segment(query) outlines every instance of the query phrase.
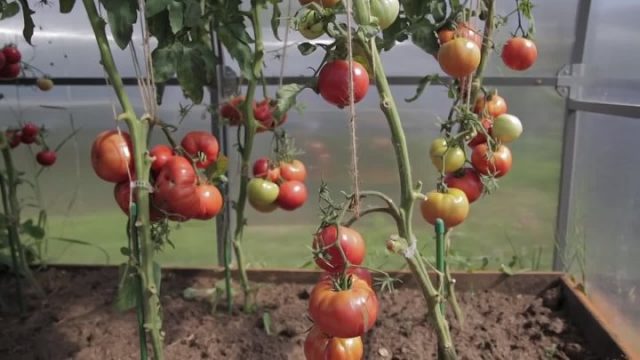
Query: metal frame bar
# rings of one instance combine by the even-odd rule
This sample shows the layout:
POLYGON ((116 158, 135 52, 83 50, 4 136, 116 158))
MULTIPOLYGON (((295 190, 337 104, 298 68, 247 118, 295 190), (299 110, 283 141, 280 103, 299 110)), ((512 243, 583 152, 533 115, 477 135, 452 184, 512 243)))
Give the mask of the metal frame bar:
MULTIPOLYGON (((571 100, 577 90, 569 87, 566 104, 565 119, 560 185, 557 210, 554 254, 553 259, 553 269, 557 271, 564 271, 566 266, 565 260, 567 241, 569 233, 570 207, 573 195, 573 178, 575 170, 575 164, 579 118, 578 109, 572 108, 577 102, 571 100)), ((588 26, 591 9, 591 0, 582 0, 578 4, 575 28, 575 40, 572 52, 570 75, 575 75, 575 71, 583 71, 583 66, 574 67, 573 64, 583 64, 588 26)))
MULTIPOLYGON (((494 86, 557 86, 557 77, 552 77, 486 77, 483 83, 494 86)), ((104 78, 84 77, 59 77, 51 79, 59 86, 103 86, 108 84, 104 78)), ((390 85, 402 86, 403 85, 417 85, 422 78, 419 76, 390 76, 389 81, 390 85)), ((15 85, 32 86, 36 84, 37 78, 19 78, 12 81, 0 82, 0 85, 15 85)), ((300 83, 308 81, 312 79, 311 77, 299 76, 289 76, 283 78, 283 83, 300 83)), ((124 77, 123 84, 131 86, 138 86, 138 80, 134 77, 124 77)), ((272 76, 265 78, 267 85, 278 85, 280 81, 280 77, 272 76)), ((164 83, 168 86, 179 86, 177 79, 173 78, 164 83)), ((438 82, 432 85, 440 85, 438 82)))
POLYGON ((633 104, 613 103, 585 101, 569 98, 567 101, 567 106, 570 111, 579 111, 611 115, 632 118, 640 118, 640 105, 633 104))

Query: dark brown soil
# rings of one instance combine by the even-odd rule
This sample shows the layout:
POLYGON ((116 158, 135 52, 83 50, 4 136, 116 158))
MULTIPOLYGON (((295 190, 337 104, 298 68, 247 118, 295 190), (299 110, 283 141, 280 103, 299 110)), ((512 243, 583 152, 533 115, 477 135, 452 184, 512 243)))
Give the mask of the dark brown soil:
MULTIPOLYGON (((60 360, 64 359, 121 360, 138 358, 138 337, 134 312, 119 313, 112 308, 118 272, 110 270, 49 270, 37 275, 48 296, 46 301, 29 300, 29 315, 24 320, 6 312, 0 315, 0 359, 37 359, 60 360)), ((191 286, 202 287, 211 285, 213 280, 195 280, 166 272, 162 283, 166 356, 167 360, 220 359, 265 360, 304 359, 302 345, 310 323, 305 316, 308 294, 312 286, 288 284, 279 285, 261 284, 258 299, 261 309, 252 315, 211 315, 209 303, 202 301, 187 301, 182 298, 182 289, 191 286), (265 310, 271 315, 271 335, 267 335, 262 320, 265 310)), ((453 335, 461 359, 605 359, 594 356, 577 331, 563 315, 559 289, 550 289, 540 298, 527 295, 510 296, 494 292, 463 293, 459 296, 466 319, 465 329, 461 331, 453 320, 453 335)), ((410 360, 435 359, 435 336, 426 321, 423 299, 416 290, 399 289, 396 293, 381 295, 381 313, 375 327, 365 338, 365 359, 405 359, 410 360)), ((4 301, 14 281, 4 274, 0 279, 4 301)))

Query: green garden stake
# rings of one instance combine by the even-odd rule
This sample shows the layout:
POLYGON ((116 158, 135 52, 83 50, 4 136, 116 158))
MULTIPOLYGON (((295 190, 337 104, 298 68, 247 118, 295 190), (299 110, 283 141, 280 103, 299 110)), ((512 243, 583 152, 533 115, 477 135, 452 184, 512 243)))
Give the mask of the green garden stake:
MULTIPOLYGON (((143 303, 144 299, 144 294, 142 281, 140 272, 136 275, 138 292, 136 302, 136 312, 138 324, 138 330, 140 345, 140 359, 145 360, 148 358, 147 349, 146 330, 144 326, 145 320, 144 307, 143 303)), ((132 253, 135 258, 136 263, 139 265, 140 263, 139 244, 137 232, 135 225, 129 229, 132 240, 132 253)), ((131 202, 130 207, 130 224, 135 224, 137 217, 137 205, 135 202, 131 202)))
MULTIPOLYGON (((436 238, 436 267, 439 272, 443 274, 445 273, 445 226, 443 220, 437 217, 435 226, 436 238)), ((445 314, 445 303, 444 299, 441 299, 440 304, 440 310, 443 315, 445 314)))

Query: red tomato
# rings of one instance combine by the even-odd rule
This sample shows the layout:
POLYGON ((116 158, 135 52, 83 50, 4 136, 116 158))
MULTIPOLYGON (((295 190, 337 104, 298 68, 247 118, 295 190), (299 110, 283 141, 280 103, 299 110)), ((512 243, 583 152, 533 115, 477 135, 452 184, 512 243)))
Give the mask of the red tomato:
POLYGON ((507 105, 505 101, 501 96, 495 94, 490 96, 489 101, 485 103, 485 98, 482 96, 478 97, 474 105, 474 112, 478 114, 482 114, 485 110, 490 116, 494 118, 506 113, 508 109, 507 105))
POLYGON ((473 41, 460 37, 450 41, 441 46, 438 52, 438 61, 442 70, 447 74, 455 78, 461 78, 472 74, 477 68, 480 62, 481 53, 479 48, 473 41))
POLYGON ((5 64, 5 66, 0 69, 0 78, 5 79, 14 79, 18 77, 19 76, 22 69, 20 63, 16 63, 14 64, 5 64))
POLYGON ((223 206, 223 199, 221 193, 214 185, 208 184, 202 184, 197 186, 195 191, 198 202, 193 205, 197 207, 195 219, 207 220, 212 218, 219 214, 223 206))
POLYGON ((309 312, 310 316, 319 330, 331 336, 342 338, 351 338, 361 336, 373 327, 377 318, 378 308, 378 299, 372 288, 363 280, 356 277, 351 277, 351 286, 341 289, 335 289, 332 279, 325 279, 318 282, 311 292, 309 302, 309 312))
POLYGON ((160 209, 169 214, 170 219, 180 221, 185 221, 198 215, 199 208, 195 205, 199 203, 196 191, 196 186, 197 176, 191 162, 187 159, 181 156, 175 156, 168 160, 158 176, 156 180, 155 202, 160 209))
POLYGON ((239 108, 242 103, 243 103, 245 98, 242 96, 237 96, 232 98, 229 102, 223 104, 220 110, 220 116, 228 120, 231 126, 237 126, 242 123, 242 113, 239 108))
POLYGON ((173 149, 169 146, 162 144, 160 144, 153 147, 150 152, 150 156, 154 158, 154 159, 151 165, 151 169, 154 173, 158 173, 171 157, 172 158, 174 155, 173 149))
POLYGON ((277 199, 278 206, 282 209, 289 211, 295 210, 300 207, 306 202, 308 195, 307 189, 304 183, 296 180, 286 181, 281 184, 279 192, 277 199))
POLYGON ((292 162, 286 162, 284 161, 280 162, 280 175, 284 180, 291 181, 297 181, 304 182, 306 178, 307 173, 305 165, 301 161, 297 160, 293 160, 292 162))
POLYGON ((21 142, 25 144, 32 144, 36 142, 37 140, 37 136, 28 136, 21 132, 21 142))
POLYGON ((129 174, 134 172, 133 165, 131 140, 129 134, 123 131, 120 133, 116 130, 109 130, 99 133, 92 145, 91 152, 91 158, 92 166, 97 175, 105 181, 117 183, 122 181, 129 180, 129 174))
POLYGON ((254 117, 257 122, 258 127, 256 132, 263 132, 274 127, 274 120, 270 105, 269 99, 265 99, 253 105, 254 117))
MULTIPOLYGON (((345 263, 337 243, 338 231, 335 226, 327 226, 320 230, 314 237, 313 242, 314 258, 316 264, 324 270, 333 273, 340 272, 345 269, 345 263)), ((339 245, 344 253, 347 261, 352 265, 361 265, 364 259, 366 251, 365 243, 361 235, 356 231, 348 227, 340 226, 339 229, 340 236, 339 245)))
POLYGON ((17 47, 15 45, 11 44, 12 45, 8 45, 3 48, 2 52, 5 58, 7 64, 16 64, 20 62, 21 58, 21 54, 17 47))
POLYGON ((501 56, 504 64, 511 69, 518 71, 524 71, 531 67, 535 62, 537 58, 537 48, 534 42, 528 39, 521 37, 515 37, 508 40, 503 47, 501 56))
POLYGON ((496 178, 502 177, 508 173, 512 166, 512 157, 510 149, 504 145, 498 145, 497 149, 494 151, 491 157, 489 157, 489 146, 486 144, 480 144, 473 148, 471 159, 472 166, 481 174, 486 175, 493 173, 496 178))
POLYGON ((34 137, 34 138, 38 135, 39 131, 39 130, 38 126, 32 123, 26 123, 23 127, 21 132, 24 136, 29 137, 34 137))
POLYGON ((456 29, 445 28, 441 28, 438 32, 438 38, 441 46, 456 37, 462 37, 470 40, 474 42, 478 47, 482 47, 482 37, 481 33, 473 28, 466 22, 461 22, 456 25, 456 29))
POLYGON ((473 168, 465 168, 458 172, 449 174, 445 176, 444 181, 449 188, 454 188, 464 191, 469 203, 475 202, 482 194, 484 186, 478 173, 473 168))
MULTIPOLYGON (((473 147, 479 144, 488 142, 487 141, 487 137, 483 132, 479 131, 473 139, 469 141, 468 146, 473 147)), ((481 120, 481 123, 483 127, 490 136, 492 134, 491 133, 493 122, 490 118, 485 118, 481 120)))
MULTIPOLYGON (((121 210, 129 217, 129 200, 135 201, 135 199, 130 198, 130 190, 131 190, 129 181, 125 181, 115 185, 114 190, 114 195, 116 202, 121 210)), ((150 206, 150 221, 155 222, 159 220, 163 217, 162 213, 152 204, 150 206)))
POLYGON ((52 165, 56 162, 57 156, 56 152, 51 150, 43 150, 39 152, 38 152, 36 156, 36 159, 39 164, 45 167, 51 166, 52 165))
POLYGON ((465 193, 461 190, 454 188, 449 188, 447 193, 441 193, 435 190, 427 193, 425 199, 421 204, 421 212, 424 219, 430 224, 435 225, 437 219, 441 218, 447 228, 453 227, 463 222, 466 218, 469 212, 469 203, 465 193))
POLYGON ((254 163, 252 172, 254 177, 265 178, 266 178, 269 172, 270 168, 270 159, 267 157, 261 157, 254 162, 254 163))
POLYGON ((182 140, 181 145, 187 154, 197 160, 195 165, 199 168, 206 168, 217 160, 219 151, 219 145, 217 139, 211 134, 205 131, 192 131, 187 133, 182 140), (204 155, 204 159, 200 161, 200 154, 204 155))
MULTIPOLYGON (((318 86, 319 92, 324 99, 330 103, 342 108, 349 105, 349 62, 345 60, 335 60, 324 65, 318 76, 318 86)), ((353 81, 354 103, 358 103, 366 96, 369 85, 369 77, 365 68, 360 63, 353 61, 353 81)))
POLYGON ((19 131, 14 130, 10 130, 6 132, 6 136, 9 142, 10 148, 15 148, 20 145, 21 141, 21 132, 19 131))
POLYGON ((333 337, 326 335, 318 328, 314 326, 310 331, 307 336, 304 343, 304 352, 306 360, 361 360, 363 355, 363 345, 361 337, 348 338, 348 339, 333 337))
POLYGON ((1 69, 5 66, 6 62, 6 59, 3 53, 4 52, 0 52, 0 69, 1 69))

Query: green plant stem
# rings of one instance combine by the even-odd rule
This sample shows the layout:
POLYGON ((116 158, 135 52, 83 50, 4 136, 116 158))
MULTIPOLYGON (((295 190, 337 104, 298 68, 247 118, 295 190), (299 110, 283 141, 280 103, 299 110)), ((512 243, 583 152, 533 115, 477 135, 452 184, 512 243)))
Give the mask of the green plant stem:
MULTIPOLYGON (((138 329, 140 345, 140 360, 146 360, 148 357, 146 343, 147 345, 146 332, 144 326, 144 322, 145 316, 143 303, 144 299, 144 294, 143 279, 139 272, 137 272, 136 277, 137 298, 136 299, 136 312, 139 329, 138 329)), ((130 216, 127 224, 130 242, 129 246, 130 246, 132 256, 136 267, 139 267, 141 262, 140 249, 137 231, 135 231, 135 223, 137 216, 137 204, 132 203, 130 207, 130 216)))
MULTIPOLYGON (((412 215, 414 203, 416 199, 412 185, 411 169, 407 145, 398 110, 385 74, 380 56, 374 41, 371 41, 369 47, 375 73, 375 79, 380 98, 380 106, 387 120, 390 129, 397 161, 400 179, 401 193, 400 213, 403 220, 402 226, 398 229, 400 237, 405 239, 409 242, 413 242, 415 238, 412 229, 412 215)), ((418 281, 424 297, 429 307, 429 314, 435 327, 438 338, 438 358, 442 360, 453 360, 457 359, 447 322, 438 307, 440 296, 429 278, 423 261, 418 249, 414 247, 412 254, 404 253, 409 266, 418 281)))
POLYGON ((245 119, 244 134, 244 139, 241 149, 241 175, 239 196, 236 205, 236 226, 233 244, 244 296, 244 312, 249 311, 251 307, 251 290, 244 262, 244 256, 241 245, 246 221, 244 214, 247 201, 247 188, 249 180, 249 168, 252 149, 257 127, 256 121, 254 117, 252 104, 254 99, 258 81, 257 77, 261 72, 262 62, 264 54, 264 47, 262 34, 262 30, 260 26, 259 15, 260 7, 252 1, 251 19, 253 24, 255 43, 253 67, 253 77, 248 83, 248 87, 242 109, 243 117, 245 119))
MULTIPOLYGON (((145 330, 150 333, 155 360, 164 360, 162 325, 158 287, 156 283, 154 267, 154 246, 151 236, 150 227, 149 188, 145 186, 136 187, 136 200, 138 215, 134 224, 140 244, 140 274, 144 289, 144 300, 145 330)), ((127 95, 121 78, 116 67, 105 31, 105 22, 99 15, 93 0, 82 0, 96 39, 101 56, 101 61, 124 112, 120 117, 126 122, 132 138, 136 179, 149 179, 150 158, 147 154, 147 135, 149 128, 149 122, 138 120, 134 108, 127 95)))
POLYGON ((493 46, 493 42, 492 40, 495 27, 495 0, 484 0, 487 7, 487 20, 485 21, 485 25, 483 33, 483 37, 480 62, 475 74, 471 91, 470 104, 475 104, 476 98, 481 89, 483 78, 483 74, 489 59, 489 52, 493 46))
POLYGON ((18 227, 20 224, 20 206, 17 195, 17 188, 18 182, 16 177, 16 173, 11 154, 10 148, 3 148, 2 153, 5 164, 5 169, 7 174, 8 204, 9 206, 8 221, 12 230, 9 235, 13 240, 14 246, 16 250, 19 267, 19 271, 22 271, 29 282, 40 296, 44 296, 43 290, 41 289, 32 273, 21 241, 18 227))
POLYGON ((16 282, 16 293, 21 316, 25 311, 25 301, 22 290, 22 284, 20 276, 20 270, 22 267, 19 263, 17 252, 18 252, 16 244, 15 231, 15 225, 12 220, 13 216, 10 210, 8 199, 8 195, 6 186, 4 176, 0 175, 0 188, 2 195, 2 202, 7 224, 8 239, 10 247, 12 265, 16 282))

